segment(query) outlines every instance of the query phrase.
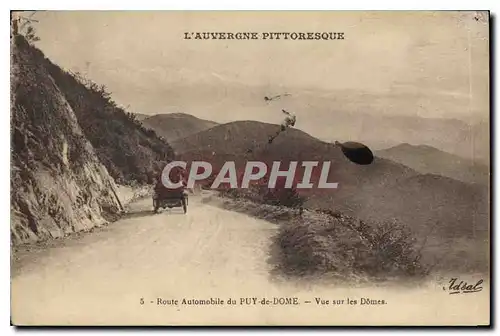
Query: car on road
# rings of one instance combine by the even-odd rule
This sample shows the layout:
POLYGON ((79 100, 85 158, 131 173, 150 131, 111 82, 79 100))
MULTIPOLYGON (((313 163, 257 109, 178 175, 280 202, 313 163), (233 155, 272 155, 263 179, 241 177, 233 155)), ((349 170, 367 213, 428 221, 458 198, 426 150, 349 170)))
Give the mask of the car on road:
POLYGON ((182 171, 174 171, 170 175, 170 179, 174 184, 180 181, 182 182, 182 186, 175 188, 167 188, 164 184, 162 180, 161 175, 158 179, 156 185, 154 189, 153 198, 153 203, 154 213, 159 213, 161 209, 168 208, 181 207, 184 213, 187 213, 188 199, 188 194, 186 190, 186 183, 184 175, 182 171))
POLYGON ((188 199, 188 195, 186 191, 182 188, 182 190, 165 190, 158 192, 155 190, 153 197, 153 201, 154 213, 159 213, 161 209, 168 208, 178 207, 182 207, 184 213, 187 213, 188 199))

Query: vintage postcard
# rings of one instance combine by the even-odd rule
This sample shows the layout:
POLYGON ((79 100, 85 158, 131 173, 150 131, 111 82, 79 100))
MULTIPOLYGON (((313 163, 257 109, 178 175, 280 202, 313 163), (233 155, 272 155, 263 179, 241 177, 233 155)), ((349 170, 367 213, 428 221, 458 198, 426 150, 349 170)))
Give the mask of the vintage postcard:
POLYGON ((11 17, 11 324, 20 326, 489 326, 490 317, 490 126, 489 11, 13 11, 11 17))

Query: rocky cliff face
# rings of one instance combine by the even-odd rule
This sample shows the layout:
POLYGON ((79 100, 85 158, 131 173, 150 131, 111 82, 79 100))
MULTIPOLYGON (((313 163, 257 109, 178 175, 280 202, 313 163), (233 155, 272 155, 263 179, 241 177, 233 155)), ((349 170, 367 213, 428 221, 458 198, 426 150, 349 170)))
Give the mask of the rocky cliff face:
POLYGON ((54 237, 59 237, 71 232, 87 229, 105 222, 105 214, 120 212, 121 204, 115 193, 116 187, 114 181, 99 160, 94 149, 85 136, 69 103, 44 66, 35 61, 34 50, 23 37, 18 35, 12 39, 11 49, 11 237, 12 244, 54 237))

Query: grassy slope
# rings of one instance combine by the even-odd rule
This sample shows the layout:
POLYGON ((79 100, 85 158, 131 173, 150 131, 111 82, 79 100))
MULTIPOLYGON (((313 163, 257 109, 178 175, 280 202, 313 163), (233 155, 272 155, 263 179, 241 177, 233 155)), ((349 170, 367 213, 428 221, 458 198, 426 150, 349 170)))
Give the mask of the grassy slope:
MULTIPOLYGON (((339 188, 332 190, 311 189, 299 191, 308 198, 305 207, 339 211, 366 220, 400 220, 423 234, 438 226, 437 230, 441 236, 473 236, 478 233, 485 234, 488 230, 488 189, 483 186, 476 186, 441 176, 429 174, 422 174, 397 162, 377 157, 372 165, 364 166, 357 165, 347 160, 338 148, 328 143, 323 142, 299 130, 291 129, 279 135, 270 146, 267 142, 267 137, 277 131, 278 126, 254 121, 240 121, 216 126, 175 142, 175 147, 181 149, 180 156, 188 160, 206 160, 220 167, 226 160, 235 160, 241 172, 247 160, 261 160, 269 163, 278 160, 285 164, 289 161, 326 160, 331 162, 329 182, 339 182, 339 188), (252 153, 247 153, 247 149, 252 149, 252 153)), ((297 178, 303 176, 299 171, 297 178)))

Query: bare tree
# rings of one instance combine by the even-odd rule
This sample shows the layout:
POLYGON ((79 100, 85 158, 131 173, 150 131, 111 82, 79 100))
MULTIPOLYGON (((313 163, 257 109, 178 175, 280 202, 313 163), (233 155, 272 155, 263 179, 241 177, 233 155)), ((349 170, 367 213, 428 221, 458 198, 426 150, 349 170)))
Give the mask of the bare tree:
POLYGON ((34 11, 28 16, 19 15, 18 13, 13 13, 12 18, 12 27, 14 35, 23 35, 29 43, 33 43, 38 41, 41 39, 36 35, 36 31, 33 24, 39 22, 39 21, 32 18, 37 13, 34 11))

